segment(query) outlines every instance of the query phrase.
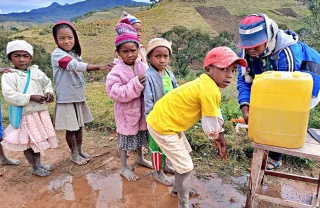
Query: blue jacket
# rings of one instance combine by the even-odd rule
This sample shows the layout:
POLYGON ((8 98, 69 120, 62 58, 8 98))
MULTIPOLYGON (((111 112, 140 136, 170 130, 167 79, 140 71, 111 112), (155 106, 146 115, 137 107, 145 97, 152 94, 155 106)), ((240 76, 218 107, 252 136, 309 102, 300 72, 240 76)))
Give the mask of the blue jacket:
MULTIPOLYGON (((306 72, 311 74, 313 78, 313 87, 312 96, 318 96, 320 88, 320 75, 304 69, 306 67, 301 67, 303 62, 305 63, 307 62, 314 63, 318 66, 320 66, 320 54, 315 50, 304 43, 297 40, 297 34, 292 31, 287 31, 279 30, 276 41, 276 45, 274 50, 271 55, 270 55, 263 60, 255 57, 251 57, 247 54, 243 57, 247 60, 250 70, 250 74, 253 78, 255 74, 260 74, 267 70, 265 68, 268 59, 270 62, 270 66, 268 70, 283 71, 299 71, 306 72)), ((237 83, 238 95, 238 101, 240 106, 245 105, 249 105, 250 101, 250 95, 252 83, 247 83, 241 71, 241 66, 238 66, 238 79, 237 83)), ((241 57, 244 55, 240 51, 239 56, 241 57)))
MULTIPOLYGON (((163 83, 161 75, 150 65, 150 66, 146 72, 145 71, 146 82, 144 90, 145 113, 145 118, 150 113, 154 106, 157 101, 164 96, 163 87, 163 83)), ((173 88, 176 88, 178 85, 176 80, 172 72, 167 70, 165 71, 169 73, 168 74, 172 81, 173 88)))

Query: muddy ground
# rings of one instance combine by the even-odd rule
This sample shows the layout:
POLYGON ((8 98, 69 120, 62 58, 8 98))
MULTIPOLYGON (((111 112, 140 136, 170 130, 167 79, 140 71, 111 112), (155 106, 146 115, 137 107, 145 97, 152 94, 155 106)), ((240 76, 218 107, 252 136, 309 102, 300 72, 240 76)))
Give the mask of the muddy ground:
MULTIPOLYGON (((119 174, 120 160, 116 149, 117 143, 115 134, 105 135, 100 135, 95 132, 85 131, 84 138, 84 150, 93 156, 92 160, 86 165, 82 166, 78 166, 72 163, 69 159, 70 153, 65 141, 63 132, 56 132, 60 140, 60 146, 56 149, 52 149, 45 151, 46 155, 42 157, 42 162, 54 165, 55 169, 49 177, 39 177, 32 175, 22 152, 12 152, 6 151, 7 155, 13 158, 20 159, 22 163, 18 166, 0 166, 0 182, 1 192, 0 203, 3 208, 87 208, 95 207, 100 208, 148 208, 152 207, 157 208, 173 208, 177 207, 177 198, 170 195, 172 188, 158 183, 151 176, 151 170, 135 164, 135 152, 129 152, 129 163, 134 169, 139 178, 137 182, 128 182, 119 174)), ((191 204, 197 208, 239 208, 244 207, 246 198, 245 194, 242 190, 247 185, 247 172, 243 176, 237 178, 231 177, 227 180, 223 180, 212 173, 210 179, 199 179, 192 175, 192 186, 199 191, 200 196, 191 198, 191 204)), ((304 202, 309 202, 315 187, 300 183, 282 180, 278 181, 266 180, 266 185, 260 190, 274 196, 304 202), (274 184, 270 188, 268 184, 274 184)), ((260 208, 273 206, 259 203, 260 208)))
MULTIPOLYGON (((0 198, 0 207, 21 208, 28 207, 65 208, 100 207, 98 208, 119 207, 152 207, 161 208, 176 207, 177 203, 177 198, 170 195, 172 188, 158 183, 151 176, 151 170, 135 164, 135 152, 129 152, 129 163, 135 169, 135 173, 139 176, 139 180, 135 182, 128 182, 119 174, 120 162, 116 148, 116 138, 114 134, 106 136, 95 135, 95 132, 85 132, 84 141, 84 150, 93 156, 92 160, 87 165, 81 166, 74 165, 69 159, 70 153, 65 141, 63 132, 56 132, 60 140, 59 148, 47 150, 42 158, 43 163, 54 165, 55 169, 49 177, 39 177, 32 175, 22 152, 14 152, 6 151, 7 155, 13 158, 19 159, 22 163, 18 166, 0 166, 0 185, 2 194, 0 198)), ((230 182, 226 183, 221 179, 213 175, 211 180, 198 179, 192 175, 192 185, 200 192, 200 196, 191 199, 191 203, 196 207, 231 207, 238 208, 243 206, 245 201, 245 195, 236 189, 236 183, 243 183, 243 179, 241 182, 230 182)))

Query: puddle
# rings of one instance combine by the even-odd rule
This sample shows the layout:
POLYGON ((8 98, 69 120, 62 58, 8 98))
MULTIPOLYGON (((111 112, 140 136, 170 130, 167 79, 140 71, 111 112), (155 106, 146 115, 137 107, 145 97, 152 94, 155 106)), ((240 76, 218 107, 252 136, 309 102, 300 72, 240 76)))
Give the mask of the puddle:
MULTIPOLYGON (((68 175, 63 176, 49 182, 46 191, 42 193, 34 200, 24 207, 41 207, 41 205, 46 204, 46 208, 55 207, 82 207, 111 208, 129 208, 133 207, 150 208, 164 208, 177 207, 178 202, 178 198, 170 195, 172 188, 160 184, 145 174, 150 170, 142 168, 138 168, 137 173, 139 180, 135 182, 129 182, 121 177, 118 172, 107 174, 101 170, 97 172, 88 174, 78 178, 68 175)), ((192 185, 200 194, 200 196, 190 198, 190 202, 198 208, 212 208, 213 206, 219 208, 236 208, 243 207, 245 203, 245 196, 235 189, 233 184, 225 184, 222 179, 216 178, 208 180, 199 180, 194 176, 191 177, 192 185)))
MULTIPOLYGON (((315 184, 307 183, 293 180, 285 179, 282 178, 275 181, 270 182, 266 181, 264 183, 257 192, 262 194, 274 197, 293 201, 306 204, 310 204, 313 193, 315 193, 317 188, 315 184), (271 184, 272 182, 272 185, 268 185, 271 184)), ((260 206, 260 208, 266 207, 270 207, 270 205, 267 206, 268 203, 264 202, 259 202, 259 205, 263 205, 262 207, 260 206)))

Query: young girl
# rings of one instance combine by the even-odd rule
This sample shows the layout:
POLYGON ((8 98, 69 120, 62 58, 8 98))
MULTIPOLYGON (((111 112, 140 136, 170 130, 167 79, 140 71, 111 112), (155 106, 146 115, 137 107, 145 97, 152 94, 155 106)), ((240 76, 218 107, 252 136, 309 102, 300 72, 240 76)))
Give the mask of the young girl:
POLYGON ((66 130, 66 140, 71 151, 71 161, 79 165, 83 165, 87 163, 90 157, 90 156, 82 151, 82 128, 84 124, 92 121, 93 119, 90 111, 86 102, 84 80, 84 72, 98 70, 109 70, 113 66, 112 64, 94 65, 82 62, 81 53, 81 48, 77 34, 72 24, 66 21, 58 21, 53 28, 53 37, 58 47, 53 51, 51 59, 53 71, 53 75, 55 86, 56 99, 55 118, 55 130, 66 130))
MULTIPOLYGON (((135 29, 137 33, 137 37, 139 40, 140 41, 142 37, 142 23, 139 19, 132 15, 127 13, 128 12, 123 11, 122 16, 121 14, 120 20, 127 18, 130 22, 131 26, 135 29)), ((138 58, 140 58, 142 62, 146 63, 147 65, 146 56, 146 51, 144 46, 140 43, 139 44, 138 58)))
POLYGON ((15 68, 12 73, 3 74, 1 79, 2 93, 7 103, 14 106, 23 106, 21 121, 19 128, 15 128, 10 124, 5 130, 5 136, 2 145, 8 149, 14 151, 24 151, 24 154, 31 168, 31 173, 40 176, 48 176, 53 168, 51 165, 45 165, 40 162, 40 153, 49 148, 56 148, 58 143, 48 110, 47 102, 53 102, 54 100, 52 84, 50 80, 36 65, 30 66, 33 55, 33 49, 30 44, 23 40, 15 40, 7 44, 7 54, 8 58, 15 68), (27 89, 24 94, 25 88, 27 89))
MULTIPOLYGON (((146 79, 146 83, 144 91, 145 111, 145 116, 147 117, 156 102, 167 93, 178 86, 177 82, 172 72, 165 68, 169 63, 171 52, 172 54, 171 44, 166 40, 162 38, 153 38, 147 45, 147 58, 150 64, 149 69, 145 72, 146 79)), ((149 143, 150 155, 152 159, 152 163, 155 170, 154 175, 155 179, 162 183, 166 185, 173 185, 174 181, 167 177, 164 173, 164 171, 174 173, 174 170, 167 165, 166 161, 166 157, 161 150, 152 137, 149 135, 149 143)))
POLYGON ((144 159, 143 155, 142 148, 148 142, 146 121, 144 115, 144 107, 143 92, 145 81, 144 73, 147 69, 147 65, 137 58, 138 54, 139 40, 137 37, 135 29, 131 26, 128 19, 122 19, 117 25, 115 29, 118 35, 115 41, 116 49, 121 59, 114 59, 115 66, 114 67, 107 76, 106 83, 106 89, 110 98, 115 101, 114 110, 118 136, 120 158, 122 166, 120 172, 127 180, 134 181, 139 178, 129 169, 127 162, 127 151, 137 149, 138 157, 137 162, 142 165, 147 167, 152 168, 151 162, 144 159))

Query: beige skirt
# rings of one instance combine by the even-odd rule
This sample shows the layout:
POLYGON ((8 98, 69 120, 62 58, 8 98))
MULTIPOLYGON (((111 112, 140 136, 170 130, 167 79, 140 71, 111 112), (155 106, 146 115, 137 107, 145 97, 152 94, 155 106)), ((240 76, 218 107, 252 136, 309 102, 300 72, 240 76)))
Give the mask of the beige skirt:
POLYGON ((55 112, 54 125, 56 130, 61 130, 76 131, 80 129, 80 127, 83 127, 85 123, 89 123, 89 122, 93 121, 93 118, 89 108, 85 100, 84 102, 70 103, 57 103, 55 107, 55 112))

